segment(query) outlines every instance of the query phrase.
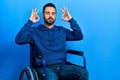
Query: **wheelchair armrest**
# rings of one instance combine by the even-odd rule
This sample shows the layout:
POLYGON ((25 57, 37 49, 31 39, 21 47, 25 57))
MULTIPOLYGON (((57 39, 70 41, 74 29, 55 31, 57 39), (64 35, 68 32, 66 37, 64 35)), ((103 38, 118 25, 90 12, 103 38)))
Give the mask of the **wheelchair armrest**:
POLYGON ((76 50, 69 50, 69 48, 66 52, 66 53, 76 55, 81 56, 83 58, 83 62, 84 66, 83 66, 86 70, 86 59, 84 55, 84 52, 76 50))
POLYGON ((67 50, 66 53, 78 55, 83 56, 84 54, 84 52, 76 50, 67 50))

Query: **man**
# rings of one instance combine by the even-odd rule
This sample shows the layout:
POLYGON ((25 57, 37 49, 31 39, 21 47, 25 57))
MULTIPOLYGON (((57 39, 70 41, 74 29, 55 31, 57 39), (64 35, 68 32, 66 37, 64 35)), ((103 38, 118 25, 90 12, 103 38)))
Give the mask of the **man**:
MULTIPOLYGON (((51 3, 47 3, 49 4, 44 5, 43 9, 43 13, 42 15, 44 19, 44 25, 41 25, 41 24, 37 27, 31 27, 31 25, 39 21, 40 19, 40 17, 38 15, 39 10, 35 9, 33 9, 30 17, 26 24, 23 27, 17 35, 16 38, 16 43, 19 44, 24 44, 29 43, 32 48, 31 52, 31 56, 37 56, 41 55, 44 57, 46 66, 46 79, 49 80, 58 80, 58 76, 61 75, 69 73, 75 73, 79 75, 80 76, 80 80, 88 80, 88 74, 85 70, 81 68, 76 66, 70 65, 65 64, 66 57, 65 50, 66 52, 65 46, 65 42, 67 41, 82 40, 83 38, 83 36, 81 30, 79 26, 76 22, 71 16, 67 8, 65 8, 61 9, 62 13, 63 11, 62 20, 69 22, 72 29, 72 31, 71 31, 67 29, 62 27, 63 26, 58 26, 54 25, 54 23, 56 19, 56 13, 57 11, 55 5, 51 3)), ((42 67, 37 67, 37 71, 40 72, 41 72, 42 67)))

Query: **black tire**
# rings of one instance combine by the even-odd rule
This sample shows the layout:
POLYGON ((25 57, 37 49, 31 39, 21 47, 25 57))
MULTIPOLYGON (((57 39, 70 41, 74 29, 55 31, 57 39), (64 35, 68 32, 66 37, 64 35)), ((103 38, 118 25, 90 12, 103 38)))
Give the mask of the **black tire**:
POLYGON ((30 80, 39 80, 37 73, 35 70, 35 69, 28 67, 25 68, 21 71, 19 80, 24 80, 25 74, 26 74, 27 79, 30 80))

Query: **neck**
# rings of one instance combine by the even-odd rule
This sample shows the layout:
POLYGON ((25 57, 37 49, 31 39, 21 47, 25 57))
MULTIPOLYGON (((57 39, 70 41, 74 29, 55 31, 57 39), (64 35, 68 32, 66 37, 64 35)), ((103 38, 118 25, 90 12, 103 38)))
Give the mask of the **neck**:
POLYGON ((48 28, 53 28, 54 26, 54 24, 50 25, 44 23, 44 26, 48 28))

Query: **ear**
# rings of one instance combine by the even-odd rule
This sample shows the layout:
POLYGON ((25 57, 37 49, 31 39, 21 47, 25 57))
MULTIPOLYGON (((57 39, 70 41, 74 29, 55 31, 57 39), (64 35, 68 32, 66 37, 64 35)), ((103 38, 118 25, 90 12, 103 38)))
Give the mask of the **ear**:
POLYGON ((43 19, 44 18, 44 14, 42 14, 43 19))

